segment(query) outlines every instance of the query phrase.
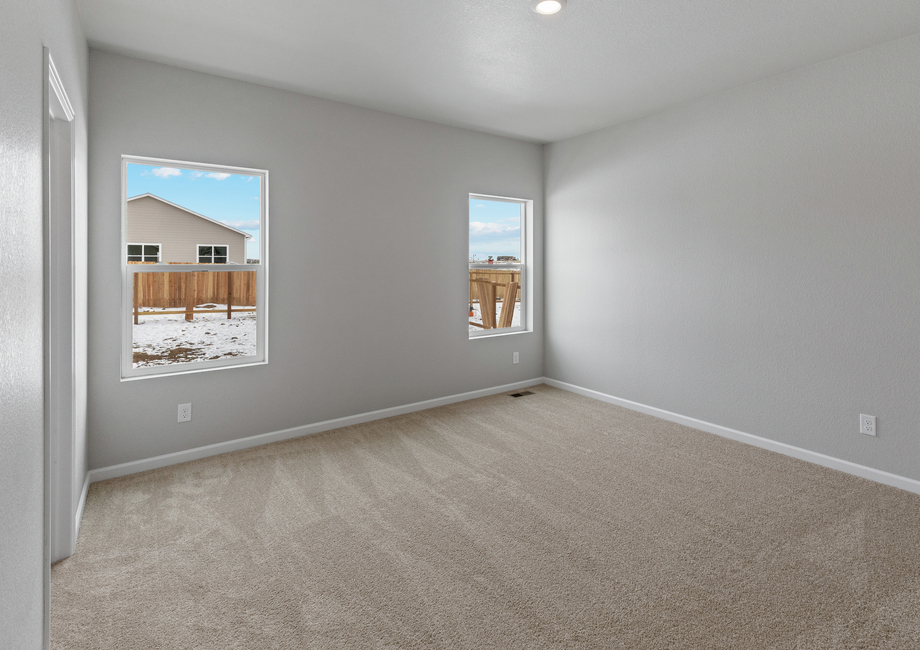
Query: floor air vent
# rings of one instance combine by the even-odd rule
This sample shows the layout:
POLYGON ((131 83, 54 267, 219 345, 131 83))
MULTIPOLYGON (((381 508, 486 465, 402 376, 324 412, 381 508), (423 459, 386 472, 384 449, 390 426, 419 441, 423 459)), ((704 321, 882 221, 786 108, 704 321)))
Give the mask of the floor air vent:
POLYGON ((516 398, 528 395, 530 395, 534 394, 533 392, 529 391, 525 391, 517 393, 516 393, 509 395, 512 397, 516 398))

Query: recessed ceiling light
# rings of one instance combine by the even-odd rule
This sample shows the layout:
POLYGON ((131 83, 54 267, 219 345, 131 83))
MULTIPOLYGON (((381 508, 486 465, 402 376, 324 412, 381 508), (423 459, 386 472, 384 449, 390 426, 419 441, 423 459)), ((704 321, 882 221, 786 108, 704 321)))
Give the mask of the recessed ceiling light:
POLYGON ((544 15, 549 15, 557 13, 566 5, 566 0, 531 0, 531 8, 537 13, 544 15))

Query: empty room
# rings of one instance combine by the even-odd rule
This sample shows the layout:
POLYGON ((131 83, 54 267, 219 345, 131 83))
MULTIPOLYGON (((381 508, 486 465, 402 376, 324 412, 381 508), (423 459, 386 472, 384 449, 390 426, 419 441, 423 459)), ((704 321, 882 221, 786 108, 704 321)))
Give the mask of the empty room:
POLYGON ((0 647, 13 649, 436 648, 918 648, 920 639, 920 4, 903 0, 645 3, 566 0, 143 2, 136 0, 13 0, 0 7, 1 297, 0 647))

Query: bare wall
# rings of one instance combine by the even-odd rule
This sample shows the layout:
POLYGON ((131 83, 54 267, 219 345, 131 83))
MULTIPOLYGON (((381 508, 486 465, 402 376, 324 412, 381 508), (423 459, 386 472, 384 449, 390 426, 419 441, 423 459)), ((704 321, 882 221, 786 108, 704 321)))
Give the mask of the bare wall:
POLYGON ((548 146, 546 154, 546 372, 555 379, 920 480, 920 335, 920 36, 914 36, 673 108, 651 116, 548 146), (857 421, 860 412, 878 416, 878 439, 858 434, 857 421))
POLYGON ((543 372, 542 273, 535 274, 535 333, 469 341, 467 321, 468 192, 475 192, 535 199, 537 269, 542 261, 542 146, 398 116, 93 50, 90 54, 91 121, 90 254, 90 466, 97 468, 243 437, 541 376, 543 372), (270 310, 269 365, 127 382, 119 382, 120 292, 120 156, 126 154, 260 168, 270 171, 270 310), (176 405, 192 402, 194 421, 177 424, 176 405), (512 366, 512 351, 520 351, 521 363, 512 366))
MULTIPOLYGON (((5 280, 0 284, 0 477, 0 639, 0 648, 36 649, 42 646, 43 516, 43 376, 42 368, 43 284, 42 146, 43 46, 49 47, 75 110, 76 165, 77 319, 78 338, 85 334, 85 310, 79 304, 85 294, 87 103, 87 48, 75 7, 69 0, 42 0, 35 2, 4 3, 0 16, 0 178, 0 273, 5 280)), ((85 466, 85 385, 77 378, 77 463, 85 466)), ((85 360, 85 346, 77 344, 78 375, 85 360)))

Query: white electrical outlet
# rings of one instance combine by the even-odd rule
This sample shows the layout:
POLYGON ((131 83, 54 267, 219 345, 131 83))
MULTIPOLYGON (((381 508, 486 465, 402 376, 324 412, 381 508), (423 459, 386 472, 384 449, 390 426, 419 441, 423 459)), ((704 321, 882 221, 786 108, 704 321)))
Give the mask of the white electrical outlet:
POLYGON ((182 422, 191 421, 192 417, 192 406, 189 402, 189 404, 182 404, 178 405, 178 422, 182 422))
POLYGON ((519 362, 519 352, 513 352, 513 364, 518 364, 519 362))
POLYGON ((872 436, 877 436, 876 421, 876 417, 871 415, 860 414, 859 419, 859 426, 860 433, 872 436))

